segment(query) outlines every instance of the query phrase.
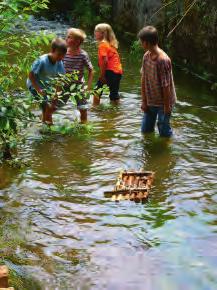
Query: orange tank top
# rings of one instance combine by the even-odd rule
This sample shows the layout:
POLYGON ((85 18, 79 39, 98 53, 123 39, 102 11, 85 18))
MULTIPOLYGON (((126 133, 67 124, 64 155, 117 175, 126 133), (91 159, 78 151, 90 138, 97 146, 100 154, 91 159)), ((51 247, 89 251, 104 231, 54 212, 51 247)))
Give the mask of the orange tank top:
POLYGON ((117 49, 112 46, 107 42, 106 41, 102 41, 99 45, 98 50, 98 58, 99 66, 101 67, 103 63, 103 58, 106 57, 107 59, 107 65, 106 70, 110 70, 114 72, 114 73, 121 74, 123 73, 122 66, 119 55, 117 49))

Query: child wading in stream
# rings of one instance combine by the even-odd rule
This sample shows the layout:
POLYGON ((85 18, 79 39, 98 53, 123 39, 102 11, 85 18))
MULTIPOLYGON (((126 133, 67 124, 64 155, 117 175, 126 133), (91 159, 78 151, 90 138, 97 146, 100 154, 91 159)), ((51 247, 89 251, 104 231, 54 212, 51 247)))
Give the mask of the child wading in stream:
MULTIPOLYGON (((72 83, 79 84, 84 84, 84 69, 87 68, 88 72, 87 90, 91 89, 93 77, 93 67, 88 55, 87 52, 80 48, 81 45, 86 38, 86 34, 81 30, 76 28, 72 28, 68 30, 66 39, 67 45, 67 52, 63 60, 66 73, 72 73, 78 71, 78 80, 73 80, 72 83)), ((87 101, 84 97, 80 99, 80 98, 76 97, 77 107, 80 112, 81 123, 87 123, 87 112, 88 106, 87 101)))
POLYGON ((153 132, 155 127, 156 120, 158 119, 157 124, 160 136, 165 137, 171 137, 173 133, 170 124, 171 113, 176 100, 176 94, 174 85, 171 61, 167 54, 158 46, 158 33, 155 27, 150 26, 146 26, 139 32, 138 37, 140 40, 143 47, 146 51, 143 58, 143 62, 141 71, 142 75, 141 82, 142 103, 141 107, 144 112, 144 115, 142 123, 142 132, 144 133, 153 132))
POLYGON ((63 39, 57 38, 52 41, 51 45, 51 49, 50 53, 40 56, 33 64, 31 68, 27 82, 27 86, 32 94, 36 99, 40 100, 40 95, 44 98, 41 106, 42 108, 42 122, 48 125, 52 125, 52 115, 56 108, 57 104, 57 99, 53 99, 50 104, 46 95, 46 83, 50 78, 55 77, 59 74, 64 74, 65 72, 64 66, 62 61, 65 55, 67 50, 66 43, 63 39))
MULTIPOLYGON (((114 33, 110 25, 105 23, 101 23, 96 26, 94 32, 95 38, 98 42, 98 63, 100 70, 100 74, 99 79, 97 83, 96 90, 103 87, 104 84, 107 84, 110 90, 110 101, 115 104, 118 104, 120 99, 119 92, 120 81, 123 73, 122 67, 119 55, 117 50, 118 48, 118 42, 114 33)), ((95 93, 93 104, 97 106, 100 102, 100 94, 95 93)))

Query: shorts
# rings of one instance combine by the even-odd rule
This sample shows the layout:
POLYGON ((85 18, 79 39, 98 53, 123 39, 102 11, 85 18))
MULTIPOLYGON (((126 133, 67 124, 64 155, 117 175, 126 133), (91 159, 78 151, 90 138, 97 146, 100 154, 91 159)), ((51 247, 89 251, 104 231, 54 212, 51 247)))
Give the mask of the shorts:
POLYGON ((88 108, 88 104, 87 100, 84 96, 81 98, 80 98, 77 96, 75 96, 76 103, 77 105, 77 109, 80 110, 87 110, 88 108))
MULTIPOLYGON (((84 97, 81 98, 77 96, 75 96, 75 100, 77 105, 77 109, 80 110, 87 110, 88 108, 88 103, 86 98, 84 97)), ((62 100, 58 100, 54 102, 57 110, 58 107, 61 107, 67 103, 69 99, 69 96, 62 96, 64 97, 60 99, 62 100)), ((41 98, 41 97, 34 88, 30 87, 29 90, 34 97, 34 99, 39 101, 41 98)), ((44 111, 48 102, 48 98, 47 96, 43 96, 43 99, 40 105, 40 106, 43 112, 44 111)))
MULTIPOLYGON (((78 110, 87 110, 88 108, 88 102, 84 95, 84 94, 81 93, 80 96, 76 96, 75 94, 75 100, 77 107, 78 110)), ((67 94, 65 97, 64 95, 62 99, 61 97, 61 101, 58 101, 58 106, 61 106, 67 103, 70 97, 67 94)), ((65 89, 66 91, 70 88, 66 87, 65 89)), ((76 89, 75 90, 76 92, 76 89)))
MULTIPOLYGON (((106 70, 105 75, 106 83, 109 88, 110 92, 110 93, 109 97, 111 101, 119 100, 120 98, 119 91, 120 83, 122 76, 122 74, 117 74, 110 70, 106 70)), ((96 90, 102 88, 104 84, 99 80, 98 81, 95 88, 96 90)), ((101 94, 100 95, 101 97, 101 94)))

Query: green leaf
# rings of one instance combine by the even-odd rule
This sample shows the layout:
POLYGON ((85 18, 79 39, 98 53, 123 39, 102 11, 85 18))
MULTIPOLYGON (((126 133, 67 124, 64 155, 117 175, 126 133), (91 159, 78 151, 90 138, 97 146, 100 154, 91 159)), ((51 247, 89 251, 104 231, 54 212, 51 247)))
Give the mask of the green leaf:
POLYGON ((8 52, 7 50, 2 50, 1 48, 0 53, 0 57, 3 57, 7 56, 8 52))
POLYGON ((7 118, 3 117, 0 117, 0 130, 4 130, 7 122, 7 118))
POLYGON ((6 123, 4 129, 5 130, 9 130, 10 128, 10 123, 8 119, 7 118, 6 123))
POLYGON ((50 39, 46 36, 44 34, 43 39, 45 44, 48 45, 50 44, 50 39))
POLYGON ((70 91, 73 92, 75 90, 76 86, 76 84, 72 84, 70 87, 70 91))
POLYGON ((76 96, 72 95, 70 97, 71 102, 75 105, 77 104, 76 99, 75 101, 75 97, 76 96))

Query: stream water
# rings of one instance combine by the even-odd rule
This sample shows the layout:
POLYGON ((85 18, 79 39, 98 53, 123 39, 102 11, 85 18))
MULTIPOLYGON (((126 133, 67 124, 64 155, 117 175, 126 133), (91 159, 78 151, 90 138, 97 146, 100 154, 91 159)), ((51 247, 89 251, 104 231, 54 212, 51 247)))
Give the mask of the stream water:
MULTIPOLYGON (((25 288, 31 290, 37 289, 58 290, 76 289, 139 290, 217 290, 217 110, 217 101, 215 96, 204 83, 180 71, 174 71, 178 98, 178 102, 173 116, 174 138, 170 141, 159 138, 157 133, 144 137, 140 134, 141 117, 139 88, 140 78, 139 73, 140 61, 130 59, 128 50, 121 49, 125 73, 121 86, 122 102, 116 109, 103 106, 98 109, 90 109, 89 119, 94 129, 89 136, 57 136, 51 140, 41 139, 37 127, 20 153, 31 162, 31 166, 20 171, 6 167, 0 168, 0 227, 6 241, 1 248, 1 252, 8 251, 7 264, 24 279, 30 278, 35 282, 25 288), (112 189, 117 175, 120 169, 141 169, 156 171, 156 178, 148 202, 140 204, 129 201, 115 203, 105 198, 103 192, 112 189)), ((73 110, 70 104, 57 113, 56 118, 73 116, 73 110)), ((96 46, 88 43, 85 47, 96 64, 96 46)), ((103 98, 103 104, 107 104, 109 99, 103 98)))

